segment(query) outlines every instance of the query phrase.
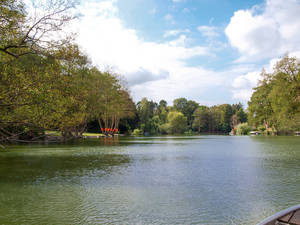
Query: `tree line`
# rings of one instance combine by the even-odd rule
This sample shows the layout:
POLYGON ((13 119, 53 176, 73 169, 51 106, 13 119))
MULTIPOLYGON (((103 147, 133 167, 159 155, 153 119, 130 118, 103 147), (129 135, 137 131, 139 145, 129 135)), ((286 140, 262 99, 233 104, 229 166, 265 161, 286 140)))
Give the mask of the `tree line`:
POLYGON ((263 134, 292 134, 293 132, 300 131, 300 60, 295 57, 290 57, 287 55, 276 63, 272 73, 268 73, 263 69, 261 73, 261 79, 256 87, 248 104, 248 108, 245 111, 241 103, 235 104, 223 104, 210 107, 200 104, 194 101, 183 98, 174 99, 172 106, 168 106, 166 101, 162 100, 158 103, 148 100, 144 98, 136 104, 136 117, 134 127, 134 134, 176 134, 202 132, 210 133, 239 134, 248 134, 251 130, 258 131, 263 134))
POLYGON ((166 100, 160 100, 159 103, 144 98, 136 104, 136 128, 133 133, 136 134, 147 134, 151 135, 156 134, 181 134, 185 133, 188 134, 204 132, 209 133, 224 133, 228 134, 231 130, 239 124, 247 122, 247 115, 241 103, 231 105, 227 104, 217 105, 210 107, 202 105, 192 100, 188 100, 185 98, 179 98, 174 100, 172 106, 168 106, 166 100))
POLYGON ((98 132, 102 130, 119 130, 124 133, 143 134, 176 134, 201 132, 216 133, 234 133, 239 129, 246 133, 250 128, 269 133, 285 133, 300 130, 300 64, 298 59, 286 56, 277 63, 272 73, 261 72, 263 79, 255 89, 250 101, 248 109, 244 110, 242 104, 225 104, 208 107, 184 98, 175 99, 170 107, 164 99, 157 102, 144 98, 136 104, 133 102, 122 77, 110 71, 101 71, 91 63, 89 59, 73 41, 69 34, 63 38, 57 38, 67 24, 74 18, 70 12, 75 5, 68 0, 48 1, 39 14, 29 15, 24 4, 21 0, 1 0, 0 6, 0 143, 19 141, 36 141, 45 138, 47 130, 60 132, 63 140, 67 140, 73 138, 82 137, 83 132, 94 128, 98 132), (248 120, 249 126, 245 124, 248 120))

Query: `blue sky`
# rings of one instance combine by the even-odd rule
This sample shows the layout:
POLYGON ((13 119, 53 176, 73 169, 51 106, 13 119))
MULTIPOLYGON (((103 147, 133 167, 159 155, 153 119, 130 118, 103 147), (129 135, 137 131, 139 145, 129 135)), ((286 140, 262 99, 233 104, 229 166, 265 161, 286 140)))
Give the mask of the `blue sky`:
POLYGON ((256 86, 262 66, 270 72, 278 59, 287 53, 300 57, 300 4, 298 0, 157 0, 90 0, 82 2, 78 9, 83 17, 73 25, 78 33, 77 42, 90 57, 95 65, 104 70, 109 69, 119 73, 124 76, 127 81, 129 89, 135 101, 139 101, 143 96, 156 101, 164 98, 171 104, 173 99, 180 97, 194 100, 202 104, 209 105, 242 102, 245 106, 252 93, 252 88, 256 86))

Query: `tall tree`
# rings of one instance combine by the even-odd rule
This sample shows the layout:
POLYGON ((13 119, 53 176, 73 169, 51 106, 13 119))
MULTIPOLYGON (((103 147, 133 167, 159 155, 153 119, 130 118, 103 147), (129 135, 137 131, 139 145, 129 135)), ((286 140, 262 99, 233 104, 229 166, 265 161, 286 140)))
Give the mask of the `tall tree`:
POLYGON ((178 98, 173 101, 173 106, 175 110, 180 112, 184 114, 185 117, 187 117, 187 122, 189 127, 191 128, 192 126, 193 114, 195 110, 196 110, 199 105, 197 102, 190 100, 188 101, 187 99, 183 98, 178 98))
POLYGON ((300 129, 300 121, 299 117, 300 111, 300 63, 298 59, 292 57, 284 56, 276 65, 273 72, 268 74, 264 70, 262 73, 263 80, 259 84, 259 85, 254 92, 249 103, 249 122, 253 125, 258 126, 263 124, 267 130, 270 129, 274 132, 281 131, 288 131, 300 129))
POLYGON ((170 129, 172 134, 180 134, 186 131, 187 125, 187 118, 180 112, 173 111, 168 113, 168 122, 170 125, 170 129))
POLYGON ((69 0, 51 1, 35 1, 32 6, 36 8, 31 10, 35 13, 26 13, 24 1, 16 0, 2 0, 0 4, 0 12, 1 16, 0 21, 0 28, 1 32, 0 37, 0 52, 7 55, 17 58, 26 54, 36 53, 35 54, 48 53, 54 49, 60 48, 65 42, 69 42, 69 37, 65 37, 65 40, 55 38, 65 25, 75 17, 69 11, 74 7, 75 3, 69 0))
POLYGON ((205 106, 200 106, 194 111, 193 116, 194 117, 193 124, 193 128, 196 128, 199 134, 202 129, 207 129, 208 123, 209 112, 209 108, 205 106))

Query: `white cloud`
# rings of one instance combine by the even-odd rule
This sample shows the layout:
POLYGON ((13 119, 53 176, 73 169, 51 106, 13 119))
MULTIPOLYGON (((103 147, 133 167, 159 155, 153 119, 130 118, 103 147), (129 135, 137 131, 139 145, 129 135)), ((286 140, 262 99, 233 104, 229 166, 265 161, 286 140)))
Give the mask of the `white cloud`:
POLYGON ((176 36, 183 33, 190 33, 190 30, 188 29, 179 29, 175 30, 169 30, 165 31, 164 35, 162 36, 166 38, 167 37, 176 36))
MULTIPOLYGON (((184 35, 179 35, 181 36, 177 39, 171 41, 168 43, 172 46, 182 46, 184 47, 186 43, 187 37, 184 35)), ((195 51, 195 48, 194 49, 195 51)))
POLYGON ((250 72, 245 75, 237 77, 233 82, 233 88, 239 89, 252 88, 258 85, 257 84, 257 83, 260 77, 260 72, 250 72))
MULTIPOLYGON (((249 101, 253 92, 254 92, 253 88, 257 86, 259 81, 263 79, 261 76, 261 70, 253 70, 252 68, 252 72, 248 72, 243 75, 238 76, 233 80, 232 84, 232 88, 233 98, 242 101, 249 101)), ((268 63, 263 67, 267 73, 273 73, 275 67, 277 63, 281 58, 277 57, 278 58, 274 58, 270 59, 268 63)), ((241 67, 235 67, 236 73, 243 73, 242 71, 246 69, 247 71, 251 70, 251 66, 247 64, 245 68, 241 67)), ((290 52, 289 57, 295 57, 299 58, 300 56, 300 51, 290 52)))
POLYGON ((254 89, 240 89, 236 90, 233 90, 233 98, 239 100, 239 101, 248 102, 250 99, 254 91, 252 90, 254 89))
POLYGON ((140 99, 142 96, 146 96, 152 99, 157 101, 161 99, 166 99, 170 104, 175 98, 184 97, 189 99, 193 99, 203 104, 210 104, 210 105, 219 103, 221 102, 211 102, 207 101, 207 92, 218 89, 218 87, 223 86, 225 82, 225 77, 221 74, 216 73, 212 71, 207 70, 200 67, 184 67, 180 66, 178 67, 168 68, 170 76, 168 79, 158 80, 151 82, 147 83, 147 85, 136 85, 131 88, 134 98, 135 99, 140 99))
POLYGON ((217 31, 217 28, 213 26, 200 26, 196 29, 198 29, 198 31, 200 31, 203 36, 209 38, 214 38, 220 35, 219 34, 217 31))
MULTIPOLYGON (((247 72, 246 74, 238 76, 233 80, 232 86, 233 98, 236 99, 243 101, 249 101, 251 96, 254 91, 253 88, 257 86, 259 81, 263 79, 261 76, 261 70, 255 70, 251 72, 247 72)), ((273 73, 275 67, 277 63, 281 58, 277 57, 277 58, 270 59, 268 64, 264 65, 264 67, 263 67, 267 73, 273 73)), ((300 51, 296 51, 298 52, 293 52, 288 55, 291 57, 300 57, 300 51)))
POLYGON ((253 92, 253 88, 257 86, 258 82, 261 78, 260 73, 262 72, 256 71, 254 72, 248 72, 247 74, 239 76, 236 78, 234 80, 232 84, 233 90, 233 98, 236 99, 243 101, 249 101, 251 96, 253 92))
POLYGON ((174 3, 185 2, 185 0, 172 0, 174 3))
POLYGON ((118 17, 118 11, 113 1, 106 1, 102 2, 93 2, 85 3, 80 9, 82 17, 79 23, 75 24, 78 28, 78 42, 98 66, 104 70, 108 65, 121 74, 127 79, 130 89, 135 100, 139 100, 145 96, 157 101, 161 99, 165 99, 170 102, 175 98, 183 96, 190 99, 194 99, 200 102, 204 102, 208 91, 214 92, 217 87, 224 85, 225 77, 223 73, 219 73, 199 67, 191 67, 186 65, 186 60, 196 56, 210 56, 211 54, 207 48, 202 46, 186 47, 186 37, 182 32, 190 32, 187 30, 182 30, 181 35, 176 39, 166 42, 160 42, 160 43, 145 41, 137 34, 136 30, 127 28, 118 17))
MULTIPOLYGON (((225 30, 226 35, 227 35, 232 46, 238 49, 240 53, 240 57, 236 62, 258 61, 262 59, 269 59, 269 63, 264 66, 266 72, 271 73, 277 62, 283 54, 290 52, 289 55, 299 57, 300 55, 300 41, 299 37, 300 33, 300 2, 296 0, 266 0, 264 5, 255 6, 249 10, 240 10, 234 13, 234 15, 225 30)), ((260 74, 262 72, 257 69, 253 69, 243 75, 238 76, 233 80, 232 87, 233 98, 238 100, 249 101, 253 92, 253 88, 257 86, 258 82, 261 78, 260 74)))
POLYGON ((237 48, 241 55, 240 61, 251 60, 257 60, 267 58, 277 57, 288 52, 300 50, 300 3, 296 0, 267 0, 264 6, 256 6, 249 10, 240 10, 234 13, 228 26, 226 27, 225 32, 228 37, 230 42, 233 47, 237 48))
POLYGON ((164 70, 156 72, 152 72, 148 70, 142 69, 144 68, 139 68, 138 70, 131 72, 130 72, 125 75, 127 79, 129 86, 133 86, 146 83, 151 81, 155 81, 159 80, 166 79, 169 77, 169 72, 164 70))

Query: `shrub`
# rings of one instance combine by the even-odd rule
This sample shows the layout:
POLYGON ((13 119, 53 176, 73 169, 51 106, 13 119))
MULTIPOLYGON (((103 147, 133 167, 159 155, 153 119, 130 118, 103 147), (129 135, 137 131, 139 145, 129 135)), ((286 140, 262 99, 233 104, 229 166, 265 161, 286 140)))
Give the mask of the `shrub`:
POLYGON ((186 135, 194 135, 193 131, 191 129, 185 132, 183 133, 186 135))
POLYGON ((187 127, 187 119, 181 112, 173 111, 174 112, 169 112, 167 118, 168 122, 170 125, 171 129, 171 133, 174 134, 181 134, 185 132, 187 127))
POLYGON ((263 132, 267 129, 264 127, 266 126, 262 125, 257 128, 259 130, 257 131, 263 132))
POLYGON ((134 129, 134 132, 133 130, 132 135, 136 136, 141 135, 143 135, 143 131, 139 129, 134 129))
POLYGON ((251 130, 250 125, 249 127, 248 123, 242 123, 238 125, 237 130, 237 135, 247 135, 251 130))
POLYGON ((160 127, 161 134, 171 134, 172 132, 171 125, 168 123, 164 123, 166 124, 162 124, 160 127))

